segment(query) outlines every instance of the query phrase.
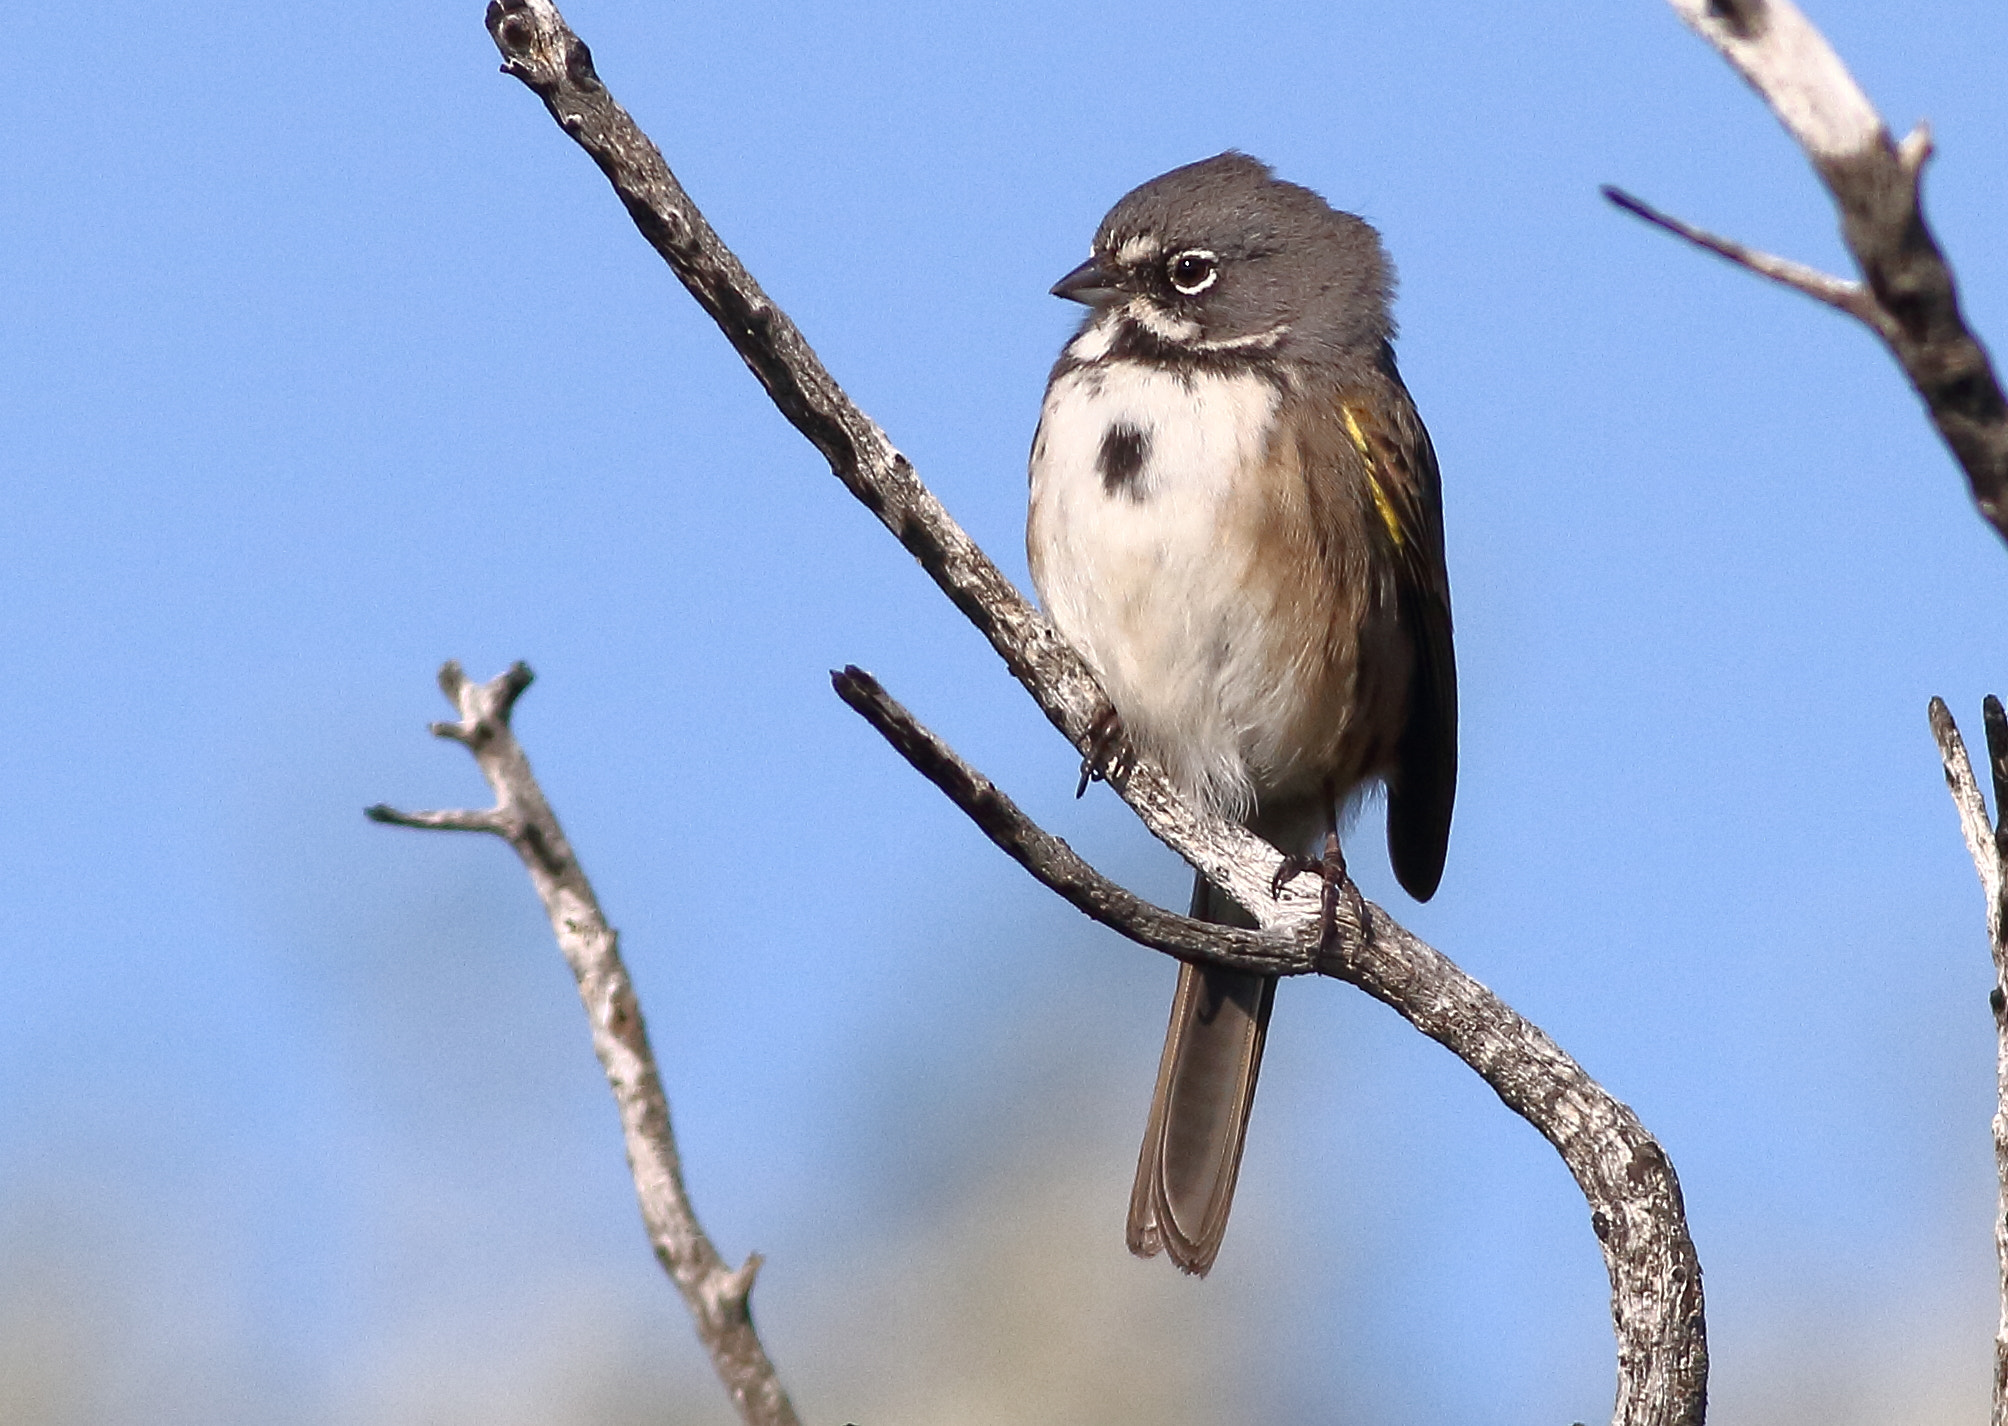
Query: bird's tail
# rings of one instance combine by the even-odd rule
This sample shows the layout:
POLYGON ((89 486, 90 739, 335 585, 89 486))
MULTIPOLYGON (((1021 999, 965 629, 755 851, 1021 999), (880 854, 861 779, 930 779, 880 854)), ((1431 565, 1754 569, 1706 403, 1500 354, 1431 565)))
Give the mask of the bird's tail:
MULTIPOLYGON (((1276 984, 1274 977, 1182 964, 1129 1211, 1126 1240, 1132 1253, 1147 1257, 1164 1250, 1182 1271, 1204 1276, 1217 1256, 1232 1202, 1276 984)), ((1219 924, 1254 926, 1243 910, 1202 877, 1195 880, 1191 915, 1219 924)))

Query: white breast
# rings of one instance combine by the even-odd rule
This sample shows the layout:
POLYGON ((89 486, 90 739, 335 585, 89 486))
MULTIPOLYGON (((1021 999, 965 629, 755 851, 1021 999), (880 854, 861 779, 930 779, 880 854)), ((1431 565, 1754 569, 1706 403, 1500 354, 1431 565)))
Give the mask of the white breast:
POLYGON ((1031 465, 1030 560, 1041 601, 1060 630, 1095 668, 1124 723, 1125 731, 1155 756, 1184 791, 1231 816, 1246 815, 1264 780, 1260 754, 1264 729, 1286 725, 1296 710, 1277 706, 1295 696, 1275 671, 1292 660, 1271 646, 1274 623, 1250 574, 1262 496, 1241 473, 1260 469, 1279 396, 1273 385, 1251 375, 1177 374, 1141 362, 1115 361, 1079 368, 1058 378, 1047 393, 1031 465), (1126 483, 1107 480, 1099 457, 1111 426, 1129 426, 1147 438, 1140 467, 1126 483))

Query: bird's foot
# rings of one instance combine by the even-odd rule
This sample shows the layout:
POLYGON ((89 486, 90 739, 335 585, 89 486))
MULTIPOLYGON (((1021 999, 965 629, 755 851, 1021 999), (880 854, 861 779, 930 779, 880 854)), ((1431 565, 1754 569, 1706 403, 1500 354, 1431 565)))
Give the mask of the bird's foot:
POLYGON ((1365 934, 1370 933, 1370 923, 1364 898, 1350 875, 1335 831, 1327 831, 1322 854, 1318 858, 1286 853, 1271 883, 1272 898, 1280 896, 1283 886, 1303 872, 1318 872, 1322 881, 1320 947, 1329 950, 1337 938, 1337 910, 1340 897, 1345 896, 1352 916, 1365 934))
POLYGON ((1321 870, 1323 866, 1323 859, 1295 854, 1284 854, 1277 870, 1271 880, 1270 888, 1272 899, 1279 898, 1285 885, 1302 873, 1321 870))
POLYGON ((1119 760, 1118 756, 1123 737, 1121 718, 1112 705, 1104 704, 1089 729, 1087 751, 1081 762, 1079 779, 1075 795, 1077 799, 1083 796, 1092 780, 1108 781, 1119 760))

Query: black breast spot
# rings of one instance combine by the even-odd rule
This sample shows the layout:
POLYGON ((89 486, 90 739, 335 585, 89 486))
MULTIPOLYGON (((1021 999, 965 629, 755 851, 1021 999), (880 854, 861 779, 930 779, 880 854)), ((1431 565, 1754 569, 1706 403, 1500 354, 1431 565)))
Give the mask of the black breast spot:
POLYGON ((1105 490, 1110 495, 1125 493, 1135 497, 1137 493, 1136 486, 1149 456, 1150 438, 1146 432, 1128 422, 1117 422, 1108 427, 1102 439, 1097 462, 1105 490))

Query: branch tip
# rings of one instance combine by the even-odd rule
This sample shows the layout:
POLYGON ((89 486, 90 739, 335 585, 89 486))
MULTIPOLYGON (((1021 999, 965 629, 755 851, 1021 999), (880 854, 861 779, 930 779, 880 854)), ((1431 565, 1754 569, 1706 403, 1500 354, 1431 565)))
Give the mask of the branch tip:
POLYGON ((534 681, 535 675, 525 661, 517 660, 490 685, 497 692, 498 704, 495 715, 507 723, 515 703, 534 681))
POLYGON ((470 683, 463 667, 457 660, 449 659, 442 664, 436 678, 437 684, 449 702, 459 708, 461 691, 470 683))
POLYGON ((1934 137, 1928 120, 1920 120, 1897 145, 1897 155, 1902 168, 1915 184, 1924 166, 1935 153, 1934 137))
MULTIPOLYGON (((1930 722, 1940 751, 1947 786, 1960 818, 1962 834, 1989 904, 1989 939, 2000 936, 2008 910, 2008 857, 2004 857, 2004 838, 2000 828, 1989 820, 1984 794, 1977 781, 1969 754, 1951 713, 1942 699, 1934 696, 1929 705, 1930 722)), ((1998 774, 1995 782, 1998 808, 2004 786, 1998 774)), ((1995 735, 1990 725, 1990 743, 1995 735)))
POLYGON ((832 688, 846 704, 861 712, 866 705, 888 697, 883 687, 871 673, 853 664, 847 664, 843 669, 831 671, 832 688))
POLYGON ((742 1305, 748 1301, 758 1275, 764 1265, 764 1256, 757 1251, 749 1254, 742 1266, 730 1274, 730 1293, 742 1305))

